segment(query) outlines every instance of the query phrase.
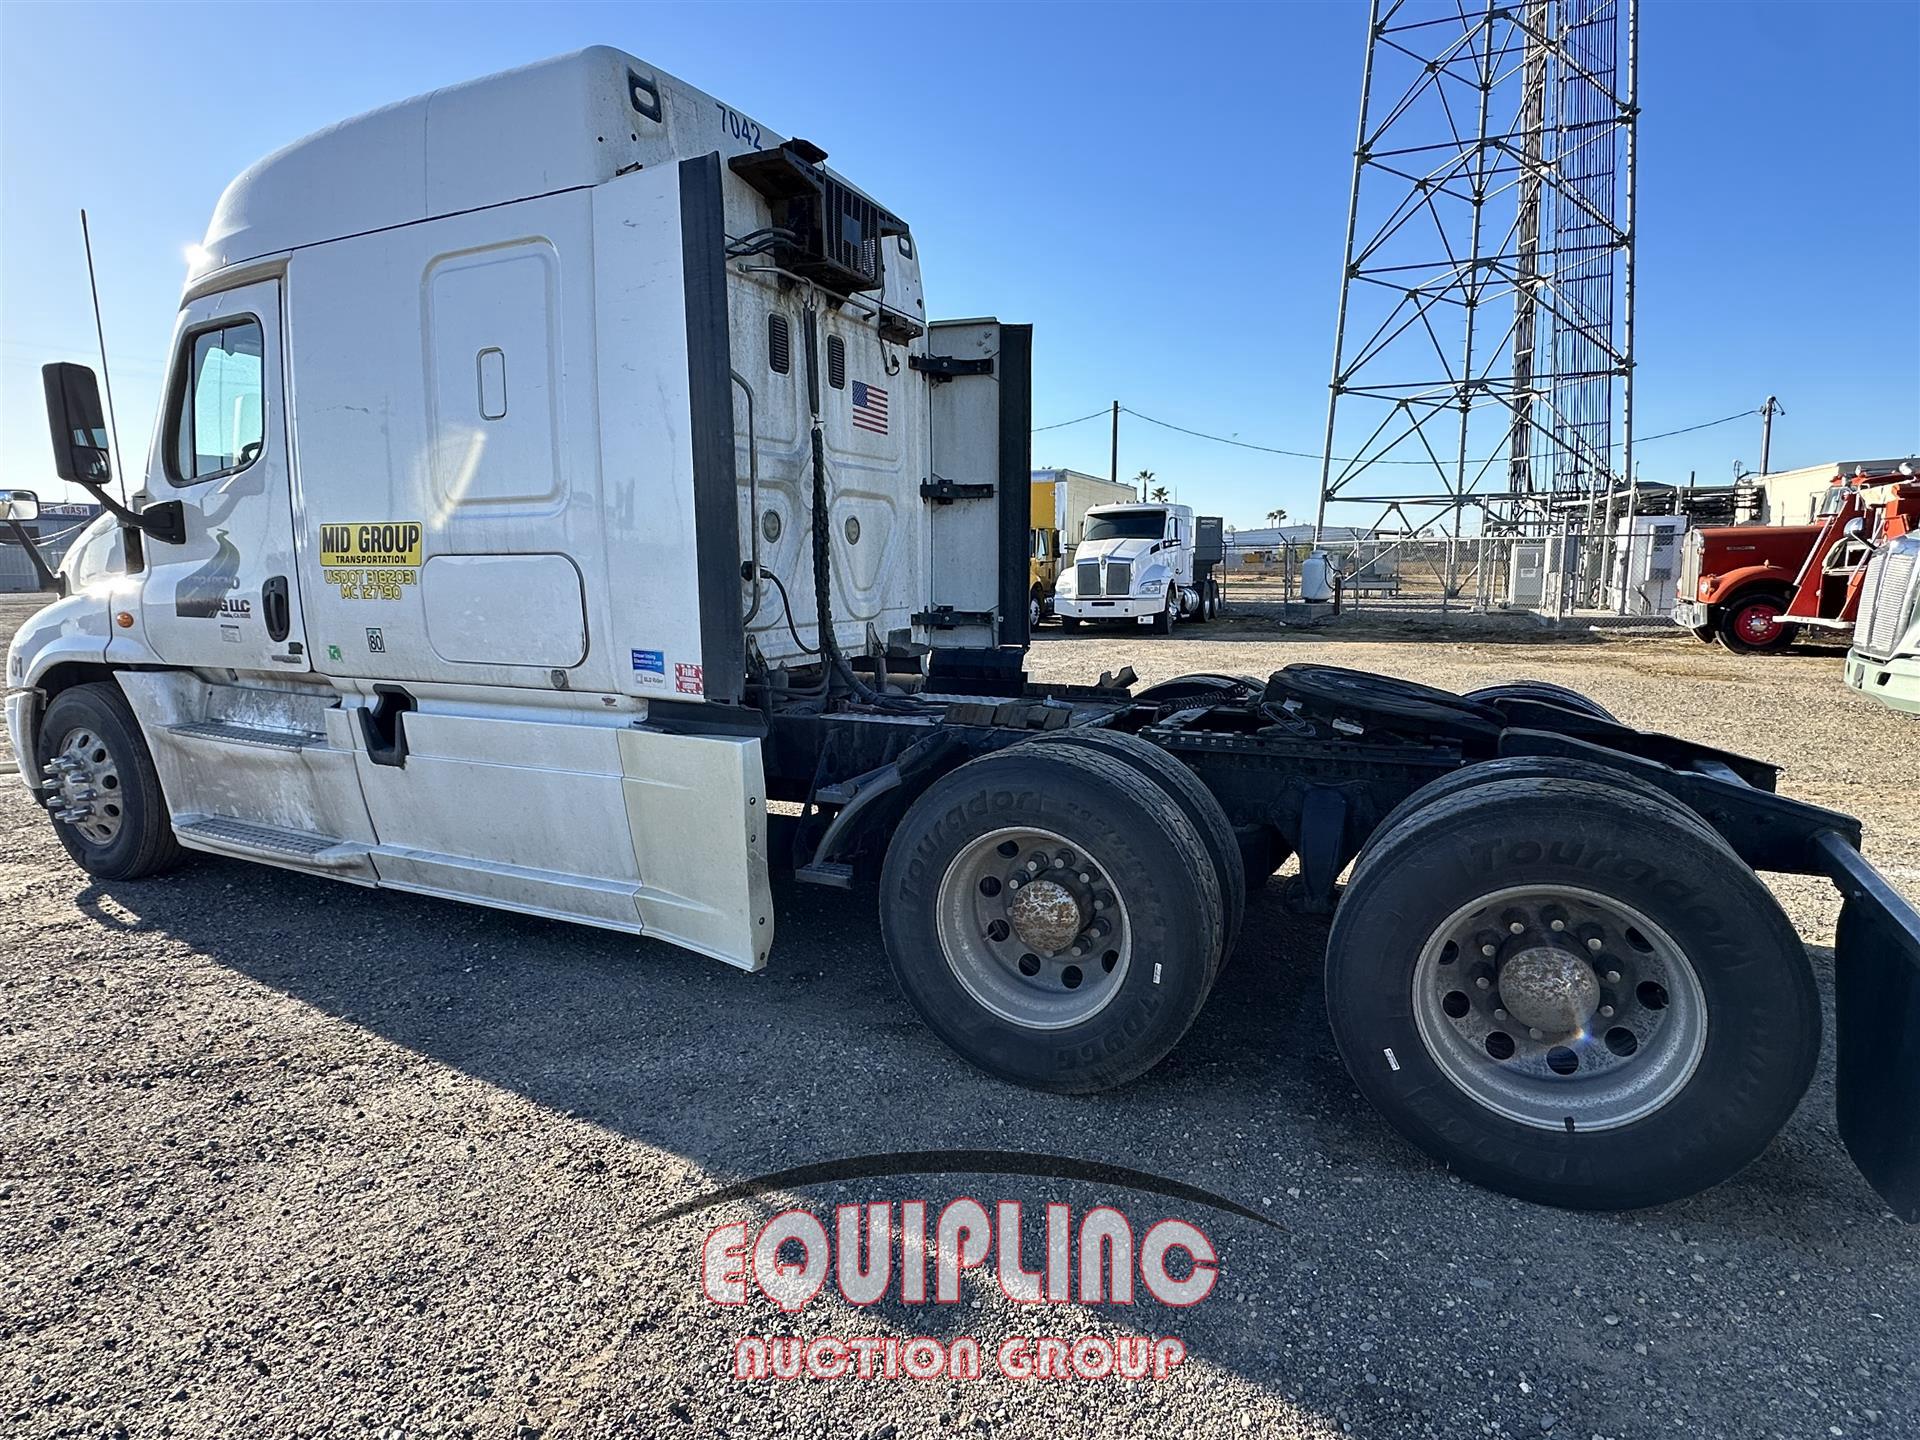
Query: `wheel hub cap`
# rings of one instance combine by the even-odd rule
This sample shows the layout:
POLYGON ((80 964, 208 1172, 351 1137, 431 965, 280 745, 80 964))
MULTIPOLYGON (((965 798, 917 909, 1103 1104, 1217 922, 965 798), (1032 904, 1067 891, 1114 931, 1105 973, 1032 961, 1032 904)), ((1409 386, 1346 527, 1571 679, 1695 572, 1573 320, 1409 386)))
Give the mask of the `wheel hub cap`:
POLYGON ((1113 1002, 1129 972, 1133 948, 1126 904, 1105 866, 1068 837, 1049 830, 1020 826, 993 831, 966 844, 948 865, 936 897, 936 922, 942 953, 957 980, 978 1004, 1009 1022, 1036 1029, 1060 1029, 1082 1023, 1113 1002))
POLYGON ((1536 947, 1521 951, 1500 968, 1497 989, 1505 1008, 1522 1025, 1552 1035, 1570 1035, 1585 1031, 1600 1002, 1600 985, 1591 966, 1572 952, 1552 947, 1536 947))
POLYGON ((1038 880, 1018 890, 1008 908, 1009 920, 1016 935, 1029 946, 1049 955, 1068 947, 1081 930, 1084 919, 1079 903, 1066 887, 1051 880, 1038 880))
POLYGON ((57 820, 70 825, 86 840, 97 845, 110 845, 117 836, 123 820, 117 762, 101 737, 91 729, 79 728, 68 733, 51 759, 42 768, 47 806, 57 820))
POLYGON ((1668 1103, 1686 1086, 1704 1054, 1709 1021, 1702 985, 1685 950, 1648 915, 1617 897, 1573 886, 1538 884, 1505 888, 1472 900, 1439 924, 1421 948, 1412 975, 1413 1018, 1426 1051, 1446 1078, 1477 1103, 1521 1124, 1572 1134, 1627 1125, 1668 1103))

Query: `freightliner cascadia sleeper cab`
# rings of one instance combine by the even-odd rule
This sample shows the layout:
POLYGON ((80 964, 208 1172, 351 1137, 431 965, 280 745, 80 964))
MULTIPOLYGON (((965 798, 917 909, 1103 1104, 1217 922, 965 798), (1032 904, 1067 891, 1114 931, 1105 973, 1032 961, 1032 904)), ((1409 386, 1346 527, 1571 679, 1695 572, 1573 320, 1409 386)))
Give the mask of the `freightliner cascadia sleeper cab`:
MULTIPOLYGON (((1715 1184, 1756 1156, 1802 1099, 1821 1044, 1820 1004, 1804 946, 1754 869, 1831 874, 1845 896, 1838 951, 1840 1131, 1867 1176, 1907 1219, 1916 1215, 1920 921, 1859 856, 1856 821, 1776 795, 1774 766, 1620 724, 1582 695, 1524 682, 1467 696, 1321 665, 1157 684, 1038 685, 1027 680, 1030 331, 992 320, 931 321, 911 225, 824 165, 825 152, 614 49, 593 49, 404 102, 337 125, 260 161, 222 195, 182 296, 157 432, 122 519, 125 561, 24 624, 7 657, 7 722, 22 774, 79 866, 111 886, 200 852, 654 936, 754 972, 776 955, 776 865, 800 883, 877 886, 880 929, 901 987, 932 1029, 968 1060, 1020 1085, 1090 1091, 1137 1077, 1178 1044, 1234 950, 1268 942, 1240 929, 1246 891, 1297 856, 1288 898, 1333 917, 1326 981, 1333 1036, 1360 1089, 1404 1134, 1472 1179, 1543 1203, 1639 1206, 1715 1184)), ((45 370, 57 471, 108 499, 109 457, 95 377, 58 364, 45 370)))

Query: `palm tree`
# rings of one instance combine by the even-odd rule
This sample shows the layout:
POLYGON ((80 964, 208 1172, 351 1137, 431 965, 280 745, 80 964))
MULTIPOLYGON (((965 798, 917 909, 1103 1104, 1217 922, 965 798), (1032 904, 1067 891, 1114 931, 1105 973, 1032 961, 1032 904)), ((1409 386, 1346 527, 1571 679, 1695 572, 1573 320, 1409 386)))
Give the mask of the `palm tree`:
POLYGON ((1266 518, 1273 527, 1277 528, 1285 523, 1288 517, 1288 512, 1283 508, 1275 508, 1267 513, 1266 518))
POLYGON ((1154 501, 1163 503, 1167 501, 1170 493, 1167 487, 1163 485, 1154 488, 1151 493, 1151 496, 1154 501))
POLYGON ((1134 478, 1134 482, 1138 488, 1144 499, 1148 492, 1148 486, 1155 477, 1153 472, 1142 468, 1134 478))

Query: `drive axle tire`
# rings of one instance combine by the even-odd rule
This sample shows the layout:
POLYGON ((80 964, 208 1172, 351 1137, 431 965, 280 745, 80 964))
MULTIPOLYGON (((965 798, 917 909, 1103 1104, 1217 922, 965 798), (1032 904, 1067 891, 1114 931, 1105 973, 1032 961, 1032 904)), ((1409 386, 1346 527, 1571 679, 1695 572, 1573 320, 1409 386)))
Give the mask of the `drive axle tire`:
POLYGON ((1054 1092, 1087 1092, 1122 1084, 1152 1067, 1178 1043, 1206 1001, 1221 950, 1219 888, 1204 843, 1171 798, 1124 759, 1079 746, 1021 744, 967 763, 936 782, 908 809, 892 839, 882 873, 880 916, 886 947, 900 988, 930 1028, 970 1063, 1013 1082, 1054 1092))
POLYGON ((1445 798, 1480 785, 1503 780, 1544 781, 1554 779, 1575 780, 1625 789, 1667 807, 1714 843, 1725 843, 1706 821, 1659 788, 1637 776, 1590 761, 1556 756, 1511 756, 1471 764, 1446 773, 1405 797, 1382 818, 1363 844, 1354 861, 1355 873, 1386 840, 1412 815, 1445 798))
POLYGON ((152 758, 129 706, 114 682, 98 682, 65 689, 54 698, 41 720, 36 748, 41 780, 52 779, 55 787, 49 796, 57 835, 71 856, 89 874, 106 880, 128 880, 158 874, 179 864, 185 855, 173 832, 168 809, 152 758), (61 808, 77 814, 75 819, 59 819, 61 808))
POLYGON ((1509 779, 1471 787, 1413 813, 1356 870, 1336 914, 1327 961, 1328 1008, 1337 1045, 1361 1091, 1405 1137, 1468 1179, 1525 1200, 1574 1208, 1625 1209, 1672 1201, 1727 1180, 1762 1152, 1801 1100, 1820 1052, 1819 997, 1798 935, 1768 891, 1731 850, 1648 797, 1618 786, 1563 779, 1509 779))
POLYGON ((1720 640, 1731 652, 1747 654, 1769 654, 1784 651, 1796 641, 1799 628, 1797 624, 1780 620, 1791 598, 1786 592, 1767 590, 1743 594, 1722 608, 1718 623, 1720 640))
POLYGON ((1137 735, 1085 726, 1043 733, 1029 744, 1077 745, 1099 753, 1110 754, 1128 764, 1167 793, 1199 835, 1215 871, 1222 899, 1220 965, 1224 965, 1233 953, 1244 916, 1246 886, 1240 849, 1233 828, 1218 800, 1195 773, 1173 755, 1137 735))

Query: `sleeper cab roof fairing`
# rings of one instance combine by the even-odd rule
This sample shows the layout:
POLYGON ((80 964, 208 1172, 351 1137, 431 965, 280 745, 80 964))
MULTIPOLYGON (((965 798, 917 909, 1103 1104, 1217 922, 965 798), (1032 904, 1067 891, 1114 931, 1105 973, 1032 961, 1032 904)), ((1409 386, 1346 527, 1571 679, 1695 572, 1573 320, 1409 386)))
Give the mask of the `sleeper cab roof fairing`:
POLYGON ((779 147, 787 140, 702 92, 618 49, 601 46, 566 54, 375 109, 307 136, 257 161, 227 186, 191 262, 187 286, 232 266, 310 245, 605 182, 637 166, 655 166, 718 151, 724 158, 779 147))

